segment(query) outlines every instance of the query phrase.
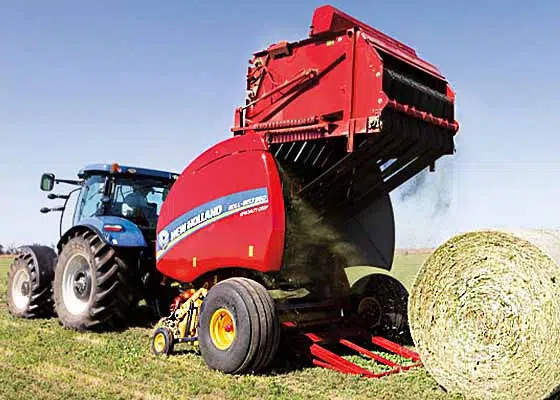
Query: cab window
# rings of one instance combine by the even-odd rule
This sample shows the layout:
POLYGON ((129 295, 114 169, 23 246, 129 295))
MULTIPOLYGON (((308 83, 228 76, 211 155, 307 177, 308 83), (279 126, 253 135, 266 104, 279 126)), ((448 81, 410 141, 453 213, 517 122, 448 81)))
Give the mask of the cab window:
POLYGON ((102 199, 104 194, 105 182, 105 178, 101 176, 94 176, 86 180, 82 188, 78 202, 77 212, 75 216, 75 223, 83 219, 95 216, 101 214, 103 210, 102 205, 102 199))

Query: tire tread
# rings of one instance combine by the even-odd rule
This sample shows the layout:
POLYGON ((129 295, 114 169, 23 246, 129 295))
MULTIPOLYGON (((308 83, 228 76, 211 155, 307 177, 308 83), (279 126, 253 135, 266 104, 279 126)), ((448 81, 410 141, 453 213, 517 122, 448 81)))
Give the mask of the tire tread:
POLYGON ((33 245, 22 247, 21 251, 13 260, 8 271, 8 292, 6 298, 6 302, 10 313, 19 317, 28 318, 48 318, 54 316, 54 305, 52 297, 52 288, 53 260, 56 259, 56 253, 50 247, 33 245), (26 268, 30 276, 31 289, 30 300, 26 310, 22 312, 17 312, 10 299, 11 289, 11 282, 18 268, 22 268, 26 268))
MULTIPOLYGON (((212 368, 217 369, 214 365, 221 365, 223 371, 233 374, 252 373, 261 371, 268 366, 276 354, 280 340, 280 325, 277 311, 272 298, 265 288, 259 283, 251 279, 240 277, 235 277, 224 280, 209 290, 208 298, 212 296, 212 291, 219 287, 220 296, 227 296, 228 291, 235 293, 234 297, 243 299, 239 303, 245 318, 250 322, 249 330, 245 329, 245 335, 249 335, 247 351, 243 355, 237 354, 237 360, 228 359, 225 353, 221 353, 211 345, 201 346, 202 355, 206 361, 213 360, 212 368), (209 353, 205 359, 205 351, 209 353)), ((201 335, 207 335, 204 328, 199 333, 199 340, 210 341, 205 337, 201 339, 201 335)), ((201 320, 209 320, 209 315, 205 314, 201 320)), ((206 312, 210 313, 214 311, 207 308, 206 312)), ((205 312, 203 303, 203 313, 205 312)), ((239 333, 239 326, 237 332, 239 333)))
POLYGON ((57 264, 57 274, 60 278, 55 278, 54 296, 55 306, 59 316, 59 321, 64 327, 76 330, 102 330, 113 328, 123 324, 131 299, 130 290, 126 276, 127 268, 125 261, 118 256, 117 252, 93 232, 87 230, 77 233, 66 242, 61 252, 62 261, 57 264), (86 251, 94 265, 93 269, 95 274, 94 298, 86 314, 77 318, 66 311, 63 303, 60 282, 65 264, 64 258, 71 254, 74 246, 86 251))

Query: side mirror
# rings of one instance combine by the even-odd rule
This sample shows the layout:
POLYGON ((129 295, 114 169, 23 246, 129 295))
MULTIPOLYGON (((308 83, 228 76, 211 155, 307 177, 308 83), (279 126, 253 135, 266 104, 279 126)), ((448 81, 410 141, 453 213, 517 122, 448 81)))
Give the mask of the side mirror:
POLYGON ((47 196, 47 198, 52 200, 55 199, 63 199, 65 200, 69 198, 71 196, 67 195, 63 195, 59 194, 49 193, 47 196))
POLYGON ((40 187, 42 191, 50 191, 54 188, 55 175, 51 173, 43 173, 41 177, 41 182, 40 187))
POLYGON ((65 207, 58 207, 52 208, 44 207, 40 209, 40 212, 45 214, 51 212, 55 212, 64 211, 65 207))

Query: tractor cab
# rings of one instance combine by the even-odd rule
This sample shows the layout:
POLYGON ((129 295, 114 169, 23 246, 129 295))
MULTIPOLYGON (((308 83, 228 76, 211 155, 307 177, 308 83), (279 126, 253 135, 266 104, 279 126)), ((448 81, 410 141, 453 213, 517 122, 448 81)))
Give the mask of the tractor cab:
MULTIPOLYGON (((76 226, 94 219, 108 220, 102 217, 115 217, 124 219, 133 224, 141 230, 147 243, 155 241, 155 232, 161 206, 176 178, 176 174, 164 171, 114 164, 97 164, 89 165, 78 172, 79 181, 60 180, 55 178, 53 174, 43 174, 41 182, 41 189, 45 191, 51 191, 55 183, 66 183, 79 185, 79 193, 71 225, 76 226)), ((117 223, 105 228, 114 232, 125 231, 125 226, 117 223)), ((43 208, 41 212, 56 211, 62 211, 65 206, 58 209, 43 208)), ((59 198, 68 199, 69 195, 50 195, 50 198, 59 198)))
POLYGON ((155 239, 155 232, 160 209, 176 177, 173 173, 155 170, 122 166, 115 164, 98 164, 87 166, 77 174, 83 182, 82 189, 75 208, 73 224, 78 225, 82 221, 89 218, 104 216, 109 216, 125 218, 133 223, 145 234, 147 242, 155 239))

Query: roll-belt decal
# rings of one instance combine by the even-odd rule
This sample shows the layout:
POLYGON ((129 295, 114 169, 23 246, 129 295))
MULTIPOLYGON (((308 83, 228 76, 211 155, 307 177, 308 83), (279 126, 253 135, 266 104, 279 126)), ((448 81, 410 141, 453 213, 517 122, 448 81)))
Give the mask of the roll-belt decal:
POLYGON ((156 259, 160 258, 169 250, 174 246, 193 233, 210 225, 220 220, 242 212, 260 205, 269 204, 267 187, 255 189, 234 193, 211 201, 197 207, 183 214, 174 220, 159 232, 157 236, 156 255, 156 259))

